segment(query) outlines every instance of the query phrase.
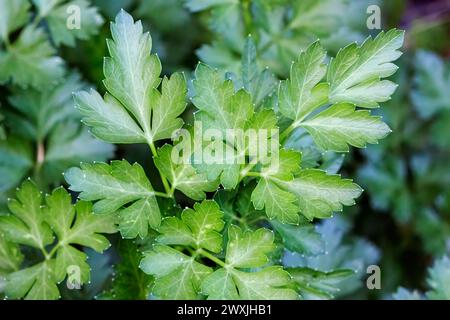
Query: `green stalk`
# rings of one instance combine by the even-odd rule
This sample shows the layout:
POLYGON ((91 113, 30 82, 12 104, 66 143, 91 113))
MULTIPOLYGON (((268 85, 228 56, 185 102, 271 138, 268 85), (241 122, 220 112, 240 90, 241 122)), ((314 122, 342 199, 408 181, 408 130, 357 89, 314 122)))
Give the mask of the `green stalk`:
MULTIPOLYGON (((166 197, 168 197, 172 198, 173 196, 174 191, 173 190, 170 186, 165 176, 158 170, 163 185, 166 193, 166 197)), ((156 158, 158 157, 158 154, 155 146, 153 142, 148 142, 148 144, 152 153, 153 157, 156 158)))
POLYGON ((201 248, 199 248, 196 252, 205 257, 216 263, 218 265, 224 268, 226 267, 226 266, 225 262, 224 262, 211 254, 203 249, 201 248))

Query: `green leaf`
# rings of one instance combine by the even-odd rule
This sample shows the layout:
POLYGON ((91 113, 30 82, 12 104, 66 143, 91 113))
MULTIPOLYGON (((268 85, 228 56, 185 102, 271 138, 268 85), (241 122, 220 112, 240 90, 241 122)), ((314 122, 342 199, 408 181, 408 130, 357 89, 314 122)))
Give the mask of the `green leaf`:
POLYGON ((160 79, 161 65, 159 60, 156 55, 150 55, 152 45, 151 36, 147 33, 144 34, 141 22, 134 22, 132 17, 122 9, 117 16, 115 22, 111 24, 111 31, 113 39, 107 41, 108 47, 111 57, 105 58, 104 67, 105 78, 104 83, 109 92, 118 100, 122 103, 125 108, 134 115, 140 125, 146 134, 150 134, 150 121, 151 117, 150 100, 152 90, 159 85, 160 79))
POLYGON ((323 62, 326 56, 326 53, 318 41, 309 46, 306 50, 302 52, 297 60, 292 64, 289 79, 281 83, 279 89, 279 98, 280 112, 288 118, 294 120, 295 127, 310 113, 328 101, 328 85, 324 83, 320 83, 326 72, 326 66, 323 62))
POLYGON ((257 64, 257 51, 253 39, 249 35, 245 43, 241 61, 241 70, 242 84, 246 91, 250 93, 253 101, 256 107, 260 106, 264 99, 266 99, 274 90, 276 86, 276 78, 266 67, 261 73, 257 64))
POLYGON ((315 230, 315 226, 311 224, 302 224, 298 226, 289 225, 281 223, 275 220, 273 220, 270 222, 273 227, 282 237, 285 248, 291 251, 301 253, 307 255, 315 255, 319 254, 324 253, 324 242, 320 234, 315 230))
POLYGON ((105 78, 104 83, 108 91, 103 101, 97 92, 93 91, 89 93, 83 92, 76 95, 76 105, 82 114, 87 125, 92 127, 93 134, 106 141, 116 143, 138 143, 145 142, 149 143, 168 138, 183 125, 182 119, 177 117, 185 110, 186 83, 183 74, 174 74, 170 79, 163 77, 161 93, 157 89, 160 83, 161 63, 156 55, 150 55, 152 43, 149 33, 143 33, 141 21, 135 23, 130 15, 123 10, 117 15, 115 23, 111 25, 112 40, 107 41, 108 47, 111 57, 105 58, 104 65, 105 78))
POLYGON ((327 80, 330 84, 330 101, 333 103, 346 102, 355 104, 361 107, 373 108, 378 107, 378 103, 387 101, 396 89, 396 85, 392 82, 388 80, 379 80, 394 74, 398 67, 392 63, 400 57, 401 53, 398 49, 402 46, 404 37, 404 31, 393 29, 387 32, 381 31, 375 39, 368 37, 360 47, 355 42, 339 51, 335 59, 330 60, 327 76, 327 80))
POLYGON ((257 230, 252 232, 248 231, 244 232, 239 228, 235 226, 231 226, 228 230, 229 243, 227 247, 226 260, 227 265, 237 268, 249 268, 260 267, 268 263, 268 259, 267 254, 275 249, 273 232, 263 228, 257 230))
POLYGON ((354 274, 354 270, 344 269, 336 270, 328 272, 324 272, 307 268, 288 268, 287 270, 292 277, 299 291, 302 298, 309 300, 326 299, 334 299, 336 294, 339 290, 337 284, 346 279, 354 274))
POLYGON ((43 89, 54 85, 61 80, 64 73, 64 68, 62 59, 54 55, 55 51, 47 40, 45 33, 42 29, 35 29, 31 26, 27 26, 20 34, 19 38, 11 45, 9 50, 5 52, 0 51, 0 84, 8 83, 11 80, 13 84, 18 85, 23 88, 33 87, 37 89, 43 89))
POLYGON ((32 141, 44 141, 56 126, 62 122, 72 119, 79 120, 79 114, 73 107, 72 93, 81 89, 87 85, 82 82, 79 73, 73 72, 65 78, 63 82, 54 87, 43 90, 28 89, 28 90, 17 89, 13 90, 13 94, 7 98, 16 113, 8 113, 8 124, 12 131, 19 135, 32 141))
POLYGON ((202 283, 202 290, 208 295, 208 299, 213 300, 239 300, 239 294, 237 290, 236 284, 234 282, 232 273, 229 272, 225 269, 221 268, 208 276, 202 283))
POLYGON ((242 299, 246 300, 277 299, 298 299, 297 293, 288 287, 290 283, 290 275, 278 266, 271 266, 255 272, 247 272, 241 271, 235 268, 254 268, 264 266, 269 261, 267 254, 275 249, 273 232, 263 228, 253 231, 242 232, 241 229, 235 226, 231 226, 228 230, 228 242, 225 263, 225 267, 217 270, 206 278, 202 285, 202 291, 208 295, 208 299, 242 299))
POLYGON ((240 90, 235 92, 232 81, 228 80, 224 81, 220 73, 214 70, 210 67, 204 64, 199 63, 195 71, 195 79, 194 81, 195 95, 192 101, 199 111, 196 115, 196 118, 200 117, 204 127, 220 130, 244 128, 246 121, 252 117, 253 113, 253 107, 251 97, 245 90, 240 90))
POLYGON ((348 144, 360 148, 365 147, 367 143, 377 143, 378 140, 383 138, 391 131, 387 125, 381 121, 381 117, 371 116, 369 111, 365 110, 360 110, 356 111, 354 106, 350 104, 338 103, 323 111, 311 119, 302 122, 301 126, 305 128, 312 136, 318 146, 326 150, 330 150, 338 152, 345 152, 349 151, 348 144))
POLYGON ((79 92, 74 95, 75 105, 83 116, 83 123, 91 128, 91 132, 98 138, 111 143, 145 143, 145 134, 139 126, 126 111, 115 98, 108 94, 106 94, 103 100, 99 93, 92 89, 88 92, 79 92))
POLYGON ((181 118, 177 118, 184 110, 186 106, 185 98, 187 91, 184 75, 179 73, 174 73, 170 79, 163 77, 161 93, 157 90, 153 90, 151 100, 153 103, 152 126, 153 138, 155 140, 169 139, 183 125, 183 121, 181 118))
MULTIPOLYGON (((79 285, 88 282, 90 275, 90 266, 86 263, 87 255, 74 246, 86 246, 100 252, 110 247, 109 241, 99 233, 116 233, 116 226, 114 217, 110 215, 93 215, 91 203, 85 202, 79 202, 72 206, 72 199, 69 193, 61 187, 53 191, 51 195, 46 196, 44 206, 42 195, 34 184, 30 181, 25 181, 17 192, 17 200, 10 200, 9 205, 11 215, 0 217, 0 231, 5 234, 7 240, 15 244, 20 244, 34 247, 40 250, 44 256, 45 260, 25 269, 13 272, 6 277, 5 293, 9 298, 42 299, 58 299, 60 295, 56 284, 61 282, 69 272, 70 268, 77 268, 79 272, 79 285), (48 250, 52 243, 52 251, 48 250)), ((14 247, 8 247, 13 254, 14 247)), ((19 258, 16 251, 14 258, 19 258)))
POLYGON ((94 205, 93 209, 95 213, 102 214, 117 212, 120 218, 119 229, 123 237, 128 238, 134 238, 139 234, 143 239, 148 233, 148 225, 155 229, 160 225, 161 217, 154 191, 151 184, 147 178, 143 169, 140 165, 136 163, 132 165, 125 160, 120 161, 112 161, 110 165, 105 163, 81 164, 81 168, 71 168, 65 174, 66 181, 70 184, 70 189, 74 191, 80 192, 79 197, 84 200, 93 201, 97 201, 94 205))
POLYGON ((44 209, 45 219, 61 243, 59 247, 63 247, 67 244, 75 244, 89 247, 99 252, 106 250, 110 245, 108 239, 99 233, 112 233, 116 232, 115 221, 116 219, 111 215, 106 214, 102 215, 96 215, 92 214, 92 204, 88 202, 78 201, 73 207, 71 204, 71 195, 63 188, 61 187, 54 190, 51 195, 46 197, 46 203, 47 205, 44 209))
POLYGON ((447 256, 443 256, 442 258, 435 261, 433 265, 429 270, 428 274, 429 273, 427 281, 430 289, 426 294, 429 299, 438 300, 450 300, 450 288, 448 284, 450 280, 450 260, 447 256))
MULTIPOLYGON (((404 186, 407 182, 407 163, 398 157, 392 157, 387 154, 382 159, 375 161, 370 161, 359 169, 358 174, 358 179, 363 187, 371 194, 370 200, 373 207, 379 210, 391 210, 394 218, 403 223, 407 222, 411 217, 412 211, 414 205, 408 190, 404 190, 404 186)), ((431 222, 431 218, 426 220, 431 222)))
POLYGON ((161 234, 156 240, 160 243, 170 245, 190 245, 196 248, 204 248, 213 252, 218 253, 222 250, 222 237, 219 232, 223 229, 224 223, 222 219, 223 215, 217 203, 211 200, 205 200, 201 203, 195 203, 194 209, 185 209, 181 215, 181 219, 174 217, 165 218, 158 230, 161 234))
POLYGON ((228 300, 232 299, 253 300, 294 300, 298 299, 298 294, 293 290, 287 287, 290 282, 290 275, 280 267, 272 266, 256 272, 249 273, 236 270, 228 271, 225 269, 219 269, 205 279, 202 286, 204 292, 208 294, 208 299, 217 300, 228 300))
POLYGON ((265 179, 261 179, 258 183, 252 194, 252 201, 256 210, 261 210, 265 208, 265 211, 269 219, 276 219, 283 223, 298 224, 299 220, 298 214, 299 210, 298 206, 296 203, 297 199, 294 194, 285 190, 272 181, 265 179))
POLYGON ((13 187, 17 186, 23 179, 33 166, 33 158, 31 146, 25 141, 13 136, 9 136, 6 140, 0 140, 0 175, 2 178, 0 181, 0 191, 4 192, 13 187))
MULTIPOLYGON (((323 221, 316 225, 316 229, 320 234, 324 242, 325 248, 323 253, 315 255, 305 255, 300 253, 288 252, 283 256, 283 265, 287 267, 302 267, 310 269, 311 275, 315 275, 314 271, 320 271, 323 273, 331 273, 345 269, 353 271, 345 277, 333 277, 329 283, 326 276, 322 277, 321 273, 317 273, 318 278, 327 283, 327 286, 334 287, 331 294, 336 297, 341 298, 348 296, 359 288, 363 289, 366 278, 366 269, 368 265, 378 264, 379 258, 379 250, 366 240, 351 236, 350 231, 352 226, 350 221, 340 214, 334 217, 323 221)), ((307 296, 303 292, 303 296, 308 299, 326 298, 316 290, 313 292, 309 292, 307 296)), ((308 280, 308 276, 305 275, 306 283, 313 285, 313 281, 308 280)))
POLYGON ((261 178, 258 183, 252 194, 251 199, 256 209, 261 210, 265 208, 266 213, 269 219, 276 219, 283 223, 298 224, 299 221, 297 199, 294 194, 279 186, 274 179, 281 179, 288 183, 292 180, 294 176, 300 169, 301 154, 294 151, 281 149, 279 153, 279 158, 278 162, 271 161, 271 165, 262 169, 261 174, 261 178))
POLYGON ((40 10, 41 14, 46 20, 53 40, 58 47, 61 44, 71 46, 75 46, 75 39, 86 40, 92 36, 97 34, 100 27, 104 21, 97 8, 90 6, 89 2, 85 0, 74 0, 57 6, 53 8, 46 14, 40 10), (68 12, 75 14, 79 12, 79 16, 80 20, 78 25, 71 26, 70 16, 68 12), (73 11, 75 7, 78 11, 73 11))
POLYGON ((416 72, 414 79, 414 90, 411 91, 411 97, 415 108, 421 117, 426 119, 429 118, 441 110, 450 110, 450 98, 448 90, 450 83, 450 63, 444 63, 444 60, 435 54, 431 52, 421 50, 416 53, 414 64, 416 72))
POLYGON ((23 256, 18 245, 14 243, 8 241, 3 233, 0 233, 0 277, 4 276, 5 274, 13 272, 18 270, 20 265, 23 260, 23 256))
POLYGON ((195 200, 203 200, 206 196, 205 192, 211 192, 216 190, 218 186, 218 181, 209 181, 205 173, 197 173, 195 168, 189 164, 177 164, 172 161, 172 157, 173 147, 170 145, 165 145, 158 150, 158 157, 154 159, 155 164, 158 169, 169 181, 173 189, 179 190, 189 197, 195 200))
POLYGON ((0 216, 0 228, 9 240, 15 243, 21 244, 37 248, 43 248, 53 242, 53 238, 52 231, 46 221, 41 207, 42 199, 42 194, 31 180, 26 180, 16 192, 17 199, 11 199, 8 204, 9 210, 13 213, 6 216, 0 216))
MULTIPOLYGON (((41 91, 30 89, 25 91, 17 89, 13 90, 13 95, 8 99, 15 112, 7 113, 7 123, 11 131, 40 146, 35 150, 36 156, 32 156, 37 160, 34 167, 38 168, 36 177, 42 184, 57 185, 62 179, 61 173, 82 161, 104 161, 112 156, 113 147, 97 140, 90 136, 86 130, 82 129, 78 121, 80 117, 77 111, 73 107, 72 92, 85 86, 78 73, 71 73, 64 82, 52 88, 41 91)), ((22 171, 22 175, 28 174, 30 168, 22 171)), ((24 139, 20 144, 26 144, 24 139)))
POLYGON ((47 180, 53 183, 59 183, 63 177, 62 174, 66 169, 85 161, 105 161, 113 156, 114 146, 103 142, 96 139, 89 134, 85 128, 80 127, 79 123, 68 122, 59 125, 54 129, 47 141, 47 148, 42 166, 43 175, 47 180))
POLYGON ((276 180, 279 186, 297 196, 298 204, 301 212, 307 219, 311 220, 314 218, 326 218, 332 216, 333 211, 342 211, 343 205, 349 206, 355 204, 354 199, 358 197, 363 192, 361 188, 349 179, 342 179, 337 175, 328 175, 323 171, 315 169, 304 169, 297 175, 293 181, 276 180))
POLYGON ((201 296, 199 294, 201 282, 206 276, 212 272, 212 269, 197 262, 192 258, 170 247, 163 245, 155 245, 151 251, 147 252, 141 262, 140 267, 144 272, 154 275, 155 281, 152 292, 156 296, 163 299, 175 299, 179 300, 192 299, 197 299, 201 296))
POLYGON ((233 189, 238 185, 240 178, 240 171, 241 165, 239 162, 238 153, 236 149, 232 146, 223 141, 217 139, 211 142, 203 141, 200 145, 202 153, 199 161, 196 158, 198 153, 197 152, 199 148, 195 145, 193 165, 199 174, 204 174, 209 181, 219 181, 225 189, 233 189))
POLYGON ((55 260, 50 260, 39 263, 33 266, 13 273, 7 276, 7 283, 5 288, 5 292, 8 298, 16 299, 24 297, 27 300, 52 300, 59 299, 60 295, 54 274, 54 270, 55 260))
POLYGON ((11 0, 0 0, 0 37, 4 40, 8 39, 8 35, 19 28, 23 26, 27 21, 29 17, 29 11, 30 5, 29 1, 25 0, 9 1, 11 0))
MULTIPOLYGON (((226 130, 233 129, 241 129, 245 128, 247 121, 251 119, 254 111, 251 96, 243 89, 235 92, 232 81, 228 80, 224 81, 219 72, 204 64, 198 64, 195 73, 195 78, 194 82, 195 94, 193 102, 199 111, 195 114, 195 119, 202 124, 203 130, 212 129, 219 130, 222 134, 224 140, 226 137, 226 130)), ((234 188, 239 181, 240 165, 235 159, 231 159, 225 158, 230 154, 235 154, 231 147, 219 140, 215 140, 208 145, 202 146, 204 150, 208 149, 215 150, 229 148, 232 150, 225 150, 219 164, 210 163, 214 160, 208 161, 202 161, 209 163, 206 166, 196 165, 200 172, 206 172, 209 180, 214 180, 220 176, 220 181, 225 188, 234 188)), ((208 156, 203 152, 204 156, 208 156)))

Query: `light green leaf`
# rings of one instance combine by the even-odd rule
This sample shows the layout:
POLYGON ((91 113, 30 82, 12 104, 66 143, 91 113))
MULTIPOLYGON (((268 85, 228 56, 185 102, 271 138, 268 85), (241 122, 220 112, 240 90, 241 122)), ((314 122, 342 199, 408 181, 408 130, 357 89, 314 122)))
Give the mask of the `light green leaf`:
POLYGON ((289 181, 277 180, 277 184, 284 189, 296 195, 298 200, 300 211, 307 219, 311 220, 314 218, 326 218, 332 216, 333 211, 342 211, 343 205, 349 206, 355 204, 354 200, 361 194, 362 190, 359 186, 355 184, 349 179, 342 179, 337 175, 328 175, 323 171, 315 169, 304 169, 297 175, 293 181, 289 181))
POLYGON ((21 244, 37 248, 42 248, 52 243, 54 239, 50 228, 45 219, 41 206, 42 200, 42 194, 31 180, 26 180, 16 192, 17 199, 11 199, 8 204, 9 209, 12 214, 4 216, 0 216, 0 229, 6 236, 6 238, 15 243, 21 244))
POLYGON ((426 294, 429 299, 438 300, 450 300, 450 288, 448 285, 450 281, 450 260, 447 256, 443 256, 442 258, 435 261, 433 265, 429 270, 429 273, 427 281, 430 289, 426 294))
POLYGON ((233 273, 233 279, 239 291, 240 298, 244 300, 294 300, 298 299, 298 294, 293 289, 289 288, 291 281, 290 275, 279 266, 272 266, 256 272, 250 273, 235 270, 233 273))
POLYGON ((0 277, 1 277, 8 273, 18 270, 21 263, 23 259, 23 256, 18 245, 14 243, 8 241, 3 233, 0 233, 0 277))
POLYGON ((195 78, 194 82, 195 94, 193 101, 194 105, 200 110, 196 115, 196 120, 199 116, 205 127, 220 130, 244 128, 246 121, 252 117, 253 113, 253 107, 251 97, 245 90, 240 90, 235 93, 233 83, 229 80, 224 81, 220 73, 209 66, 199 63, 195 71, 195 78))
POLYGON ((367 143, 377 143, 378 140, 383 138, 391 131, 387 125, 377 116, 371 116, 369 111, 365 110, 360 110, 356 111, 354 106, 350 104, 338 103, 323 111, 311 119, 302 122, 301 126, 305 128, 312 136, 318 146, 326 150, 330 150, 338 152, 347 152, 349 149, 348 144, 360 148, 365 147, 367 143))
POLYGON ((378 103, 387 101, 396 89, 396 85, 390 81, 386 80, 379 80, 394 74, 398 67, 392 63, 400 57, 401 53, 398 49, 402 46, 404 37, 404 31, 393 29, 387 32, 381 31, 375 39, 368 37, 360 47, 354 43, 339 51, 335 59, 332 59, 328 69, 327 80, 330 84, 330 101, 334 103, 343 102, 353 103, 361 107, 365 107, 369 108, 378 107, 378 103))
POLYGON ((295 127, 310 113, 322 105, 326 104, 328 100, 328 85, 324 83, 319 84, 326 72, 326 66, 323 62, 326 56, 326 53, 318 41, 309 46, 306 51, 302 52, 297 60, 292 64, 289 79, 281 83, 279 89, 279 98, 280 112, 285 116, 293 120, 295 127))
POLYGON ((138 163, 131 165, 125 160, 120 161, 112 161, 110 165, 105 163, 81 164, 81 168, 72 168, 67 171, 65 175, 66 180, 70 185, 70 189, 74 191, 81 192, 79 196, 82 200, 97 201, 93 208, 94 212, 101 214, 117 212, 120 218, 119 229, 125 238, 133 238, 139 235, 144 238, 148 233, 148 225, 155 229, 160 225, 161 217, 154 191, 151 184, 147 178, 143 169, 138 163))
POLYGON ((29 17, 29 12, 30 4, 28 0, 17 0, 13 1, 9 0, 0 0, 0 36, 3 40, 8 39, 8 35, 12 32, 23 26, 27 21, 29 17))
POLYGON ((9 50, 0 52, 0 84, 4 84, 11 80, 13 84, 18 85, 23 88, 31 86, 37 89, 43 89, 54 85, 61 80, 64 73, 63 60, 55 55, 55 51, 48 41, 44 32, 42 29, 35 29, 30 25, 21 32, 19 37, 11 46, 9 50))
POLYGON ((192 258, 170 247, 162 245, 155 245, 151 251, 147 252, 141 262, 140 267, 143 271, 156 277, 152 293, 158 297, 164 299, 197 299, 201 296, 199 294, 201 282, 206 276, 212 272, 212 269, 197 262, 192 258))
POLYGON ((283 223, 298 224, 299 220, 298 214, 299 210, 297 203, 297 197, 292 193, 276 184, 273 179, 280 179, 286 182, 292 181, 294 176, 300 169, 301 154, 295 151, 280 149, 278 157, 278 161, 271 161, 271 164, 261 170, 261 177, 257 185, 252 194, 251 199, 256 209, 261 210, 265 208, 266 213, 269 219, 276 219, 283 223))
POLYGON ((50 226, 63 246, 67 244, 76 244, 92 248, 98 252, 101 252, 110 247, 108 239, 99 233, 112 233, 116 232, 115 224, 116 220, 111 214, 97 215, 93 214, 91 202, 78 201, 73 207, 71 204, 71 195, 63 188, 61 187, 54 190, 52 194, 46 197, 46 202, 47 206, 44 208, 45 220, 50 226))
POLYGON ((144 132, 114 97, 108 94, 105 95, 104 99, 92 88, 89 92, 82 91, 75 94, 75 106, 83 116, 83 123, 91 128, 91 132, 98 138, 111 143, 143 143, 146 141, 144 132))
POLYGON ((54 300, 60 298, 60 294, 56 282, 54 271, 55 260, 48 260, 33 266, 13 273, 7 276, 7 284, 5 288, 5 292, 9 298, 15 299, 24 297, 27 300, 54 300))
POLYGON ((226 260, 227 265, 237 268, 249 268, 260 267, 269 262, 267 255, 269 253, 275 249, 273 232, 267 229, 261 228, 255 231, 246 231, 244 232, 239 228, 235 226, 230 226, 228 233, 229 242, 227 247, 226 260))
POLYGON ((203 130, 213 129, 218 136, 214 141, 203 146, 203 162, 199 164, 194 163, 195 167, 206 173, 209 180, 213 180, 219 177, 222 185, 227 189, 235 188, 240 180, 240 166, 245 163, 241 158, 250 152, 248 142, 241 145, 230 140, 229 132, 234 129, 235 138, 239 136, 239 129, 243 134, 245 129, 268 129, 260 126, 270 126, 276 123, 276 118, 272 111, 265 111, 255 114, 251 95, 243 89, 235 91, 232 81, 223 79, 220 73, 203 64, 199 64, 196 69, 194 82, 195 94, 193 101, 194 105, 199 109, 195 116, 195 120, 202 124, 203 130), (215 154, 212 159, 207 158, 210 154, 215 154), (216 150, 220 150, 219 154, 216 150))
MULTIPOLYGON (((80 285, 89 281, 90 268, 86 261, 88 256, 73 245, 89 247, 100 252, 110 247, 109 241, 99 233, 116 233, 115 218, 111 215, 93 215, 92 210, 92 204, 85 202, 79 202, 73 206, 71 195, 61 187, 53 191, 51 195, 47 195, 43 204, 41 193, 31 181, 25 181, 17 192, 17 200, 10 200, 9 205, 12 215, 0 217, 0 229, 8 241, 37 248, 42 252, 45 260, 25 269, 13 272, 6 277, 5 294, 10 298, 41 299, 56 299, 60 297, 57 286, 66 276, 69 272, 69 268, 79 268, 80 274, 80 285)), ((14 253, 14 247, 9 247, 10 252, 15 254, 12 258, 18 259, 20 254, 14 253)))
POLYGON ((205 200, 201 203, 196 203, 193 209, 186 209, 182 212, 181 219, 174 217, 165 218, 158 230, 161 234, 157 239, 158 242, 169 245, 190 245, 196 248, 204 248, 215 253, 219 253, 222 249, 222 236, 219 232, 224 228, 223 214, 216 202, 209 200, 205 200))
POLYGON ((152 125, 153 139, 155 140, 169 139, 183 125, 183 121, 181 118, 177 118, 184 110, 186 106, 185 98, 187 91, 184 75, 179 73, 174 73, 170 79, 166 77, 163 78, 161 92, 154 90, 152 92, 151 100, 153 104, 152 125))
POLYGON ((233 274, 226 269, 220 268, 205 279, 202 284, 202 289, 208 296, 208 300, 238 300, 240 299, 238 291, 233 279, 233 274))
POLYGON ((312 300, 332 299, 335 298, 335 294, 339 292, 338 284, 354 274, 354 270, 344 269, 335 270, 328 272, 324 272, 307 268, 288 268, 287 270, 292 277, 303 299, 312 300))
POLYGON ((264 129, 268 130, 269 137, 273 137, 270 134, 270 130, 277 129, 278 129, 277 124, 278 119, 274 111, 269 109, 263 109, 253 114, 253 117, 251 118, 250 119, 246 125, 246 129, 253 129, 255 130, 264 129))
POLYGON ((122 9, 117 16, 115 22, 111 24, 111 31, 113 40, 107 40, 108 47, 111 57, 105 58, 104 67, 105 78, 104 83, 109 92, 118 100, 119 100, 128 111, 132 113, 146 134, 150 134, 150 121, 151 117, 150 100, 152 90, 159 85, 160 81, 161 63, 156 55, 150 55, 152 43, 149 33, 144 34, 141 22, 134 22, 132 17, 122 9))
POLYGON ((93 127, 92 133, 105 141, 117 143, 139 143, 143 142, 152 143, 158 140, 170 138, 174 132, 184 125, 182 119, 177 117, 185 110, 186 83, 183 74, 174 74, 170 79, 164 78, 162 82, 162 92, 157 89, 160 83, 161 65, 158 56, 150 54, 152 45, 152 41, 149 33, 143 33, 141 21, 134 22, 132 17, 123 10, 117 15, 115 22, 111 26, 112 40, 107 41, 110 57, 106 58, 104 62, 105 86, 108 91, 103 101, 96 91, 77 93, 76 98, 77 106, 85 118, 86 125, 93 127))
MULTIPOLYGON (((234 147, 218 139, 211 142, 203 141, 201 152, 201 158, 198 154, 198 147, 194 150, 193 161, 193 165, 199 174, 204 174, 209 181, 219 181, 225 189, 233 189, 238 185, 240 177, 240 171, 241 165, 239 157, 241 153, 238 152, 234 147)), ((246 152, 242 152, 243 155, 246 152)))
POLYGON ((165 145, 160 149, 158 151, 158 157, 154 159, 156 165, 158 169, 169 181, 173 189, 179 190, 189 197, 195 200, 203 200, 206 196, 205 192, 211 192, 216 190, 218 186, 218 181, 209 181, 205 173, 197 173, 195 168, 189 164, 177 164, 172 161, 172 157, 173 147, 170 145, 165 145))
POLYGON ((275 249, 273 232, 263 228, 253 231, 248 231, 244 232, 239 228, 235 226, 231 226, 228 230, 228 242, 224 268, 220 268, 206 278, 202 284, 202 291, 208 295, 208 299, 239 299, 250 300, 297 299, 298 295, 295 291, 289 288, 290 282, 290 275, 278 266, 271 266, 255 272, 247 272, 241 271, 235 268, 252 268, 261 267, 268 263, 268 254, 275 249))
POLYGON ((252 201, 255 207, 255 209, 260 210, 264 209, 269 219, 276 219, 283 223, 298 224, 299 220, 298 214, 299 210, 298 206, 296 203, 297 199, 294 194, 285 190, 270 180, 264 179, 260 179, 252 194, 252 201))

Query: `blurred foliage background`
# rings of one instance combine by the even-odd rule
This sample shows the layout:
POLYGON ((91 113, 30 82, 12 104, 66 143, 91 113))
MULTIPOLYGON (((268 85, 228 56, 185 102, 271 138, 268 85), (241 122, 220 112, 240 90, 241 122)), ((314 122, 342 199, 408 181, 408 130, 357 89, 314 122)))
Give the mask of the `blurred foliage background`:
MULTIPOLYGON (((399 86, 393 98, 377 111, 394 131, 379 144, 360 150, 353 149, 346 157, 330 156, 328 170, 336 172, 339 168, 344 176, 352 178, 366 190, 355 206, 346 209, 343 214, 321 224, 318 229, 325 239, 328 254, 311 258, 292 254, 285 257, 285 265, 316 267, 321 270, 350 267, 358 271, 358 275, 339 283, 340 291, 332 292, 338 298, 369 298, 380 299, 394 297, 418 297, 430 287, 429 269, 437 259, 450 252, 450 1, 363 0, 359 1, 337 0, 312 1, 265 0, 92 0, 92 5, 98 8, 98 31, 89 35, 88 40, 81 37, 72 43, 55 43, 55 37, 50 38, 58 55, 66 61, 66 74, 59 91, 29 90, 25 96, 17 86, 0 86, 0 119, 4 118, 1 128, 0 155, 0 207, 4 207, 6 199, 25 177, 30 176, 46 191, 62 183, 61 171, 82 161, 122 158, 148 165, 150 156, 145 146, 121 146, 116 148, 93 140, 79 125, 79 118, 72 109, 71 92, 90 86, 102 91, 102 60, 107 55, 105 38, 109 37, 109 23, 122 7, 142 22, 145 30, 150 30, 154 47, 162 62, 165 74, 183 70, 189 78, 199 59, 232 76, 239 68, 245 42, 249 33, 256 42, 260 66, 269 68, 277 79, 287 78, 291 63, 303 48, 318 38, 331 54, 352 41, 362 42, 368 35, 375 35, 380 31, 367 29, 367 6, 376 4, 381 8, 382 29, 398 28, 406 30, 406 41, 399 69, 394 80, 399 86), (365 266, 378 263, 382 271, 382 290, 367 291, 363 282, 366 277, 365 266), (34 110, 45 108, 54 115, 55 108, 62 110, 49 122, 41 110, 33 119, 24 119, 20 108, 23 104, 34 110), (42 147, 55 158, 42 162, 39 158, 42 147), (412 292, 398 286, 419 291, 412 292), (63 160, 57 154, 66 154, 63 160)), ((146 243, 130 243, 115 239, 118 250, 101 255, 88 251, 93 268, 92 283, 80 291, 63 292, 65 298, 145 298, 145 289, 150 280, 143 274, 127 274, 127 270, 136 269, 140 258, 130 253, 146 243), (133 297, 121 291, 117 281, 136 286, 133 297), (116 279, 115 272, 122 272, 124 276, 116 279), (114 269, 110 262, 119 263, 114 269)), ((322 156, 312 149, 309 158, 312 162, 322 156)), ((450 283, 450 271, 441 276, 450 283)), ((151 168, 146 168, 151 176, 151 168)))

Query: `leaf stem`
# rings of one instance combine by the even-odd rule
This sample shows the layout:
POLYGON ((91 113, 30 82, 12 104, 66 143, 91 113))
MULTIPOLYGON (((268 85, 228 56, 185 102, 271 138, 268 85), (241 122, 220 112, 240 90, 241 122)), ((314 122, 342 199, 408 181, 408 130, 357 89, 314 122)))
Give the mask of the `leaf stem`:
POLYGON ((39 139, 36 143, 36 158, 33 171, 33 178, 35 182, 39 185, 42 185, 42 183, 41 168, 45 161, 45 148, 44 143, 40 140, 39 139))
POLYGON ((248 172, 247 171, 246 176, 253 177, 261 177, 261 173, 259 172, 248 172))
MULTIPOLYGON (((165 176, 158 170, 159 174, 167 196, 171 198, 173 197, 173 194, 174 192, 170 186, 165 176)), ((153 142, 149 140, 148 144, 152 153, 153 157, 156 158, 158 157, 158 154, 155 146, 153 142)))
POLYGON ((255 167, 256 163, 249 163, 245 168, 240 171, 240 175, 241 175, 239 182, 245 177, 246 177, 249 172, 255 167))
POLYGON ((156 192, 155 190, 154 194, 155 196, 167 198, 172 198, 172 195, 167 193, 160 192, 156 192))
POLYGON ((61 245, 61 244, 59 241, 52 249, 48 254, 46 257, 47 260, 51 259, 56 252, 59 248, 61 245))
POLYGON ((293 123, 281 133, 280 137, 280 141, 282 145, 285 141, 294 130, 298 127, 295 122, 293 123))
POLYGON ((198 248, 196 252, 205 257, 209 259, 217 264, 222 267, 225 268, 226 266, 225 262, 224 262, 218 258, 214 256, 208 252, 201 248, 198 248))

